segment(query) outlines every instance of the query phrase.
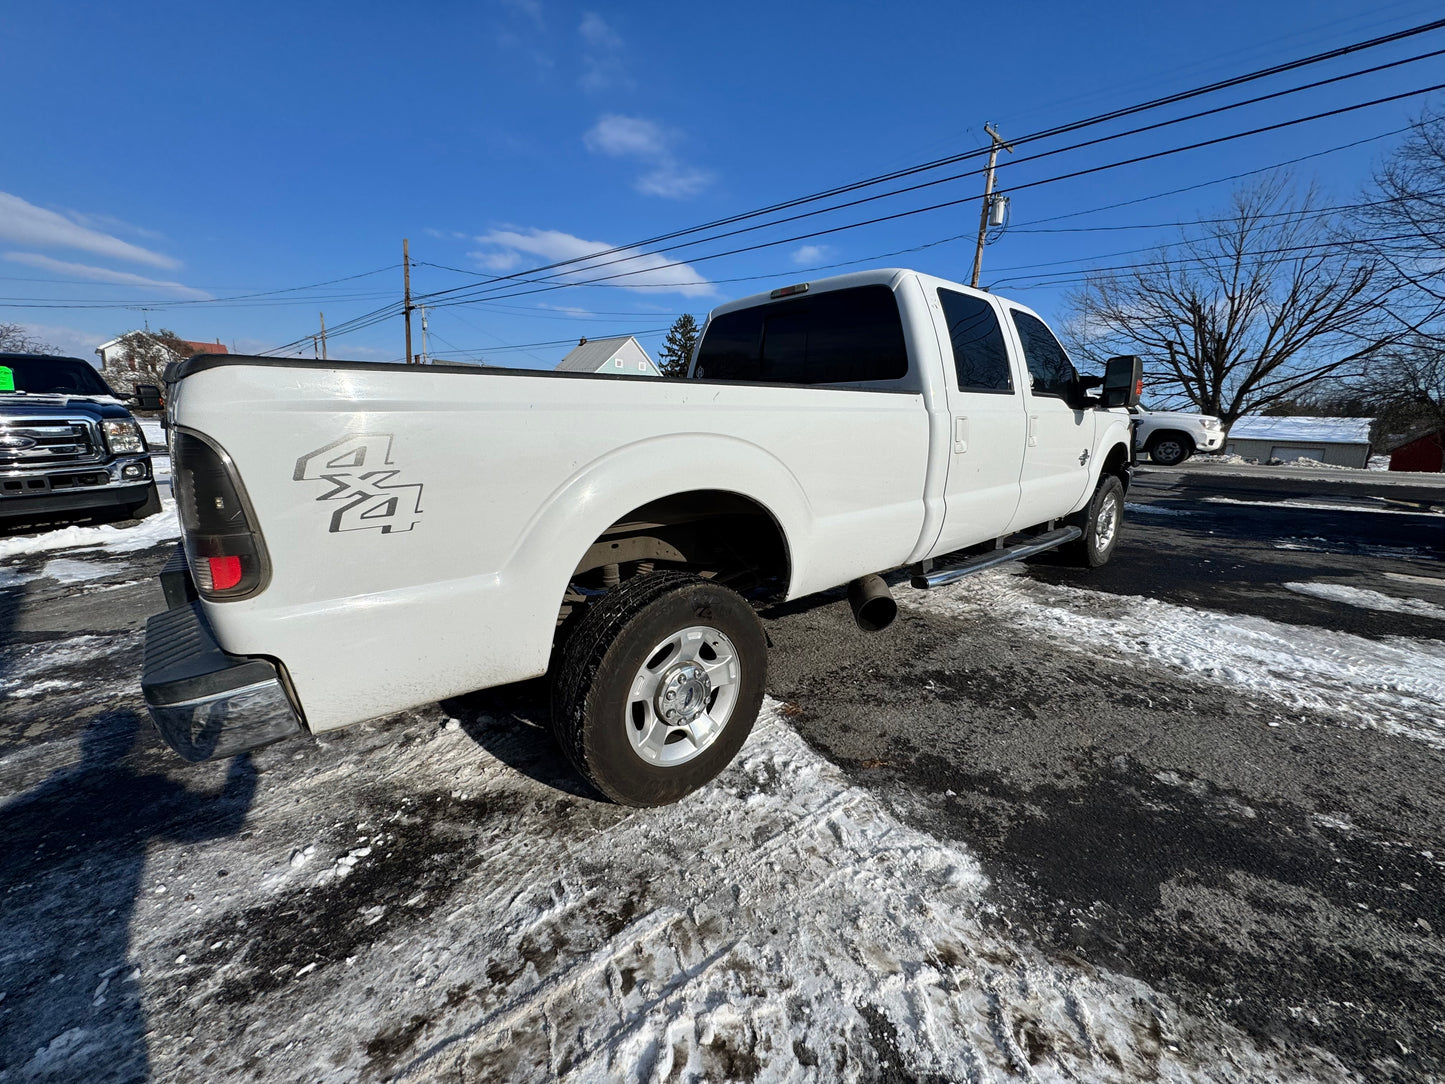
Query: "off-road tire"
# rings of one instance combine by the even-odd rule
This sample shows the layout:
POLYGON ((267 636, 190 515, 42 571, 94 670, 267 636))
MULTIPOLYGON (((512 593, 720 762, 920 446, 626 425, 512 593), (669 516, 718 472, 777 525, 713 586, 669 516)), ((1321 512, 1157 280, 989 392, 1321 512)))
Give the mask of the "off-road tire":
POLYGON ((1149 443, 1148 451, 1152 462, 1162 466, 1173 466, 1183 462, 1193 454, 1194 448, 1192 441, 1186 436, 1171 433, 1157 434, 1149 443))
POLYGON ((1078 526, 1083 530, 1083 537, 1061 548, 1060 553, 1072 564, 1087 568, 1101 567, 1108 562, 1117 546, 1122 533, 1124 509, 1124 487, 1117 475, 1105 474, 1101 478, 1091 499, 1085 509, 1066 520, 1071 524, 1078 526), (1104 515, 1108 506, 1112 506, 1112 529, 1106 538, 1101 535, 1101 527, 1106 526, 1104 515))
POLYGON ((733 759, 752 729, 764 695, 767 660, 766 638, 756 613, 736 592, 691 573, 665 569, 628 579, 591 604, 555 656, 551 673, 552 727, 558 743, 581 775, 606 796, 625 806, 655 806, 673 803, 712 780, 733 759), (628 707, 633 684, 660 640, 680 630, 702 625, 722 632, 732 644, 740 670, 734 704, 719 734, 689 761, 665 767, 642 759, 628 733, 628 707))

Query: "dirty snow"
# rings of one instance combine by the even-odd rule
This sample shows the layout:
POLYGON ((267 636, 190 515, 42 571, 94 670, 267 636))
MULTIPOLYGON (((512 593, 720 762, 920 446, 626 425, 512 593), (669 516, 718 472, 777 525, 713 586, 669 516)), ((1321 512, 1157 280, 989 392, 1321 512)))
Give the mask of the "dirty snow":
POLYGON ((1126 502, 1125 506, 1126 512, 1147 515, 1172 516, 1191 516, 1198 515, 1197 511, 1167 506, 1158 502, 1146 504, 1126 502))
POLYGON ((100 658, 128 647, 129 636, 83 635, 17 649, 5 661, 0 673, 0 692, 7 697, 32 696, 59 688, 82 684, 82 680, 60 679, 53 676, 57 670, 91 667, 100 658), (50 675, 37 682, 32 680, 42 675, 50 675))
POLYGON ((898 592, 900 604, 968 619, 1019 624, 1036 630, 1058 648, 1092 656, 1101 653, 1150 664, 1162 664, 1194 679, 1224 684, 1277 702, 1285 711, 1317 713, 1445 748, 1445 642, 1395 638, 1372 640, 1336 631, 1274 622, 1260 617, 1209 612, 1147 598, 1110 595, 1035 581, 1015 569, 981 574, 952 587, 926 592, 907 589, 898 592))
POLYGON ((1394 612, 1445 620, 1445 608, 1420 599, 1398 597, 1371 590, 1340 584, 1312 582, 1288 582, 1281 584, 1285 589, 1307 596, 1378 611, 1394 612))
MULTIPOLYGON (((112 1064, 137 997, 145 1005, 147 1042, 138 1055, 157 1079, 191 1075, 271 1081, 656 1080, 1288 1080, 1291 1072, 1238 1031, 1195 1021, 1147 985, 1082 962, 1053 960, 1032 949, 987 899, 988 882, 971 854, 907 826, 803 742, 770 702, 744 752, 716 783, 674 807, 637 811, 570 798, 508 766, 439 718, 413 718, 406 734, 378 734, 375 749, 296 753, 286 744, 256 754, 262 787, 245 822, 249 831, 189 844, 154 844, 137 886, 126 965, 54 977, 82 988, 83 1017, 47 1020, 4 1083, 27 1079, 95 1079, 112 1064)), ((5 971, 26 966, 12 949, 5 971)))
POLYGON ((0 538, 0 560, 19 556, 65 549, 81 549, 103 547, 110 553, 127 553, 149 548, 178 538, 180 533, 175 503, 162 488, 161 496, 162 511, 132 525, 123 527, 107 524, 92 526, 71 525, 37 534, 0 538))
POLYGON ((1276 501, 1256 501, 1217 496, 1210 496, 1202 499, 1209 503, 1245 506, 1318 510, 1393 515, 1434 515, 1439 514, 1415 510, 1388 509, 1357 504, 1333 503, 1288 498, 1276 501))

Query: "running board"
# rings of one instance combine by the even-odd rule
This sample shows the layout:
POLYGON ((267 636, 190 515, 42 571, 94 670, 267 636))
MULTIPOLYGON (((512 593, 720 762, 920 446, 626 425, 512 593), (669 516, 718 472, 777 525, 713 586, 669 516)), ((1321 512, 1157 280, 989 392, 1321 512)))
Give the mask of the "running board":
POLYGON ((1026 558, 1076 540, 1082 537, 1082 530, 1074 525, 1052 530, 1019 543, 978 555, 946 568, 931 570, 932 560, 916 565, 910 584, 916 589, 928 589, 951 584, 968 576, 1002 564, 1026 558))

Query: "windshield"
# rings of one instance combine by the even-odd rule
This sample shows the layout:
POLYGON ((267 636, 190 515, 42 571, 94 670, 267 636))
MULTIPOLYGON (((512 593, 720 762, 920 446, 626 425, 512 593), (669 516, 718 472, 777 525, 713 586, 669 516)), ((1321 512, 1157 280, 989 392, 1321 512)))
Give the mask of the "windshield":
POLYGON ((0 359, 0 392, 22 392, 34 394, 62 394, 92 396, 112 396, 112 392, 92 366, 77 359, 11 357, 0 359))

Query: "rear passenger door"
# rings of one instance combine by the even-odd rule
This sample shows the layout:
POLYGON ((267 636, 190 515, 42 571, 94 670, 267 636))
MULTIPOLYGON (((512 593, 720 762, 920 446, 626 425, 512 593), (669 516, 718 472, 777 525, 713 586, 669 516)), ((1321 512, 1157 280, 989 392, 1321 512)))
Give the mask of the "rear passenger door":
POLYGON ((1020 501, 1010 529, 1026 528, 1067 514, 1083 499, 1090 476, 1090 460, 1095 438, 1095 411, 1074 408, 1069 401, 1075 390, 1077 374, 1067 354, 1041 319, 1023 309, 1009 306, 1009 318, 1028 372, 1029 382, 1024 398, 1027 415, 1027 437, 1024 451, 1020 501))
POLYGON ((1004 535, 1013 519, 1020 499, 1020 465, 1024 452, 1026 419, 1021 392, 997 309, 991 298, 940 287, 929 301, 936 315, 944 367, 951 426, 949 464, 945 488, 945 514, 943 526, 932 553, 945 553, 1004 535))

